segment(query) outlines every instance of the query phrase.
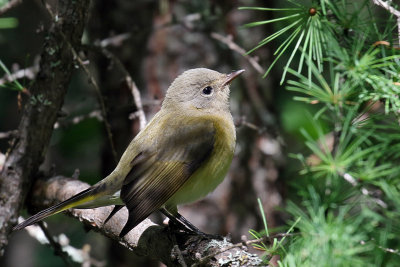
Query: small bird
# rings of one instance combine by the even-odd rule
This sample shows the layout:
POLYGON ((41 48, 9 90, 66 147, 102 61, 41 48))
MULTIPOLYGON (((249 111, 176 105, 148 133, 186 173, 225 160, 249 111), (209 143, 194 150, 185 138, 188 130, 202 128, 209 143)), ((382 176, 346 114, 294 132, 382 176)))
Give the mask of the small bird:
POLYGON ((120 234, 121 238, 153 212, 159 210, 172 220, 192 232, 203 233, 177 212, 177 205, 192 202, 205 196, 212 191, 221 183, 227 172, 233 158, 236 140, 235 128, 229 106, 230 83, 245 70, 239 70, 228 74, 224 74, 205 68, 197 68, 186 71, 175 79, 168 89, 160 111, 153 118, 143 130, 131 141, 114 170, 105 178, 89 188, 62 202, 35 214, 12 229, 18 230, 42 220, 49 216, 71 208, 91 208, 110 205, 116 205, 104 223, 125 205, 129 211, 128 219, 120 234))

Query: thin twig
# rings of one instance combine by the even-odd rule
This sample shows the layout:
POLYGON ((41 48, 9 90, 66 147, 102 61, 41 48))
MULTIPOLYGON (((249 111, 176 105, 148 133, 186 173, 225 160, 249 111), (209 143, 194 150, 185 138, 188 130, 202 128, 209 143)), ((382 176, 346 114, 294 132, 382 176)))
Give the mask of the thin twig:
MULTIPOLYGON (((105 267, 105 262, 92 258, 89 253, 90 251, 90 245, 86 244, 80 249, 74 247, 70 245, 70 241, 65 234, 61 234, 53 237, 49 232, 45 224, 42 222, 38 225, 32 225, 26 228, 27 233, 32 237, 38 241, 39 243, 49 245, 53 247, 55 254, 59 255, 61 253, 65 254, 64 262, 67 261, 66 265, 73 266, 73 263, 80 263, 82 267, 90 266, 101 267, 105 267)), ((18 221, 20 222, 24 221, 24 218, 20 217, 19 216, 18 221)))
POLYGON ((8 11, 9 10, 13 8, 22 3, 22 0, 12 0, 8 2, 1 7, 0 11, 0 15, 2 15, 8 11))
POLYGON ((97 119, 99 121, 103 121, 103 118, 100 110, 94 110, 90 112, 90 113, 73 117, 73 118, 65 122, 64 121, 60 122, 61 121, 56 122, 54 126, 54 129, 57 129, 61 127, 65 127, 70 125, 74 125, 79 123, 86 119, 93 118, 97 119))
POLYGON ((68 43, 69 47, 75 58, 86 74, 89 78, 92 85, 95 89, 97 96, 101 109, 102 116, 104 120, 104 123, 111 148, 113 156, 116 164, 118 160, 118 159, 116 151, 112 137, 111 127, 107 119, 107 114, 105 104, 100 88, 97 83, 95 79, 88 68, 86 66, 82 59, 80 57, 70 43, 68 43))
MULTIPOLYGON (((60 34, 64 39, 69 48, 72 53, 74 58, 79 64, 89 78, 90 82, 95 89, 99 104, 100 104, 102 116, 104 120, 104 123, 112 152, 115 163, 117 163, 118 159, 116 151, 112 137, 112 134, 110 125, 107 119, 107 114, 105 105, 103 97, 100 88, 97 83, 95 79, 86 65, 84 61, 78 54, 74 48, 68 41, 60 30, 60 34)), ((57 21, 49 5, 45 3, 46 9, 55 23, 57 23, 57 21)))
MULTIPOLYGON (((385 209, 389 206, 382 200, 378 198, 373 197, 371 192, 365 187, 361 187, 360 189, 362 194, 366 196, 368 196, 378 205, 385 209)), ((348 182, 354 187, 358 186, 359 184, 355 178, 351 175, 348 173, 342 173, 344 174, 340 174, 343 178, 344 179, 348 182)))
POLYGON ((387 252, 398 255, 399 257, 400 255, 400 253, 398 249, 396 249, 386 248, 379 245, 377 245, 378 248, 386 252, 387 252))
POLYGON ((232 50, 240 54, 246 59, 249 61, 249 62, 256 70, 258 72, 261 74, 265 73, 265 71, 260 65, 257 61, 256 58, 252 57, 247 54, 246 53, 245 49, 242 48, 238 45, 232 41, 232 37, 233 36, 229 35, 226 37, 220 34, 213 32, 212 31, 211 36, 211 37, 225 44, 232 50))
POLYGON ((266 132, 266 127, 262 127, 255 125, 255 124, 248 121, 247 120, 245 116, 241 116, 239 119, 235 120, 235 125, 236 127, 240 127, 242 126, 247 127, 253 130, 258 132, 258 134, 262 134, 262 133, 266 132))
POLYGON ((356 180, 349 174, 348 173, 344 173, 343 176, 343 178, 353 186, 357 186, 358 184, 356 180))
POLYGON ((390 0, 385 1, 381 0, 373 0, 373 3, 377 5, 382 7, 387 10, 392 14, 397 17, 398 36, 398 43, 400 47, 400 11, 395 9, 391 4, 394 2, 390 0))
POLYGON ((6 158, 5 154, 4 154, 0 152, 0 172, 2 171, 6 160, 6 158))
POLYGON ((104 47, 99 47, 95 46, 94 49, 98 50, 114 63, 117 66, 124 76, 124 79, 128 87, 131 91, 132 96, 137 109, 137 116, 139 119, 140 130, 144 129, 147 123, 141 99, 141 95, 139 90, 136 85, 131 76, 120 60, 119 58, 118 58, 112 53, 104 47))
POLYGON ((16 130, 12 130, 10 131, 4 132, 0 132, 0 139, 5 139, 17 136, 18 135, 18 131, 16 130))
POLYGON ((371 243, 378 248, 385 252, 391 253, 400 256, 400 251, 398 249, 394 249, 385 247, 382 246, 377 244, 375 240, 371 240, 367 241, 362 240, 361 242, 360 240, 361 245, 365 245, 367 243, 371 243))
POLYGON ((122 43, 132 37, 130 33, 122 33, 124 34, 119 34, 102 40, 98 42, 98 46, 103 47, 114 46, 116 47, 121 46, 122 43))
POLYGON ((7 83, 9 83, 22 78, 27 78, 31 80, 33 80, 36 76, 36 75, 39 71, 39 66, 38 64, 24 69, 19 70, 15 72, 10 75, 7 74, 3 76, 4 77, 0 79, 0 86, 4 85, 7 83))
POLYGON ((125 80, 131 90, 134 102, 138 110, 137 111, 139 119, 140 129, 140 130, 144 129, 147 123, 146 121, 145 114, 143 109, 143 105, 142 105, 140 92, 137 87, 135 83, 130 76, 125 76, 125 80))
POLYGON ((374 4, 378 5, 384 8, 389 11, 389 12, 397 17, 400 17, 400 11, 395 9, 395 8, 391 6, 391 3, 394 1, 389 0, 385 1, 379 0, 373 0, 374 4))
POLYGON ((62 248, 60 244, 54 240, 52 235, 51 235, 42 221, 41 220, 38 224, 40 228, 46 237, 49 242, 49 244, 53 247, 55 254, 61 257, 61 258, 67 266, 72 266, 71 260, 69 258, 68 254, 62 250, 62 248))

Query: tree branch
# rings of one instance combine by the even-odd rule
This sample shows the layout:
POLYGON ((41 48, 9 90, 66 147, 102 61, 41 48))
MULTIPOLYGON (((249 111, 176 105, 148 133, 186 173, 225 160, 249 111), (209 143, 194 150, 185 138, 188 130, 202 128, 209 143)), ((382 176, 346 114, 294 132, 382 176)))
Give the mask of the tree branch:
MULTIPOLYGON (((80 263, 82 267, 87 267, 91 266, 96 267, 103 267, 107 264, 103 261, 99 261, 90 256, 91 249, 90 245, 86 244, 83 245, 82 248, 77 248, 70 245, 70 241, 66 235, 62 233, 62 234, 55 236, 51 235, 44 222, 40 222, 38 226, 37 225, 33 225, 27 228, 26 229, 27 233, 41 244, 46 245, 53 248, 55 255, 65 254, 67 258, 63 258, 66 265, 69 266, 73 263, 80 263)), ((22 223, 24 220, 24 218, 20 216, 17 222, 22 223)))
POLYGON ((141 94, 136 84, 127 70, 124 66, 122 62, 112 53, 104 47, 102 46, 88 46, 88 49, 93 49, 98 52, 101 53, 115 64, 116 66, 121 72, 124 76, 124 79, 128 87, 131 91, 132 97, 133 95, 133 100, 137 109, 136 113, 138 118, 139 118, 140 130, 144 129, 147 123, 145 114, 143 108, 143 106, 141 98, 141 94))
POLYGON ((30 101, 27 101, 18 129, 18 137, 14 139, 0 176, 0 255, 4 254, 4 248, 8 242, 8 235, 12 227, 17 221, 18 214, 23 204, 24 200, 46 152, 57 116, 63 102, 74 66, 74 60, 69 47, 64 38, 74 47, 80 44, 81 39, 89 8, 89 0, 77 1, 60 0, 58 6, 59 12, 59 19, 53 23, 46 36, 41 56, 40 69, 34 84, 30 90, 30 101))
MULTIPOLYGON (((69 48, 73 56, 73 57, 83 70, 88 77, 91 84, 95 90, 96 95, 99 102, 104 124, 109 142, 110 144, 111 150, 113 157, 115 163, 118 163, 118 158, 117 154, 113 140, 112 135, 110 124, 107 119, 107 114, 106 110, 105 103, 101 90, 96 80, 89 69, 86 65, 87 64, 84 59, 80 57, 75 48, 63 34, 62 31, 60 34, 69 48)), ((45 4, 46 10, 52 19, 53 21, 58 21, 57 14, 53 13, 49 4, 45 4)))
POLYGON ((11 9, 17 6, 22 3, 22 0, 12 0, 3 5, 0 9, 0 15, 2 15, 11 9))
POLYGON ((400 47, 400 11, 395 9, 392 5, 392 1, 390 0, 385 1, 383 0, 373 0, 374 4, 375 4, 382 7, 387 10, 397 18, 398 36, 398 44, 400 47))
MULTIPOLYGON (((385 209, 387 209, 388 205, 382 200, 378 198, 374 197, 373 198, 373 193, 369 191, 366 187, 362 186, 360 188, 361 193, 366 196, 368 196, 378 205, 382 208, 385 209)), ((348 173, 339 173, 343 179, 350 183, 353 187, 357 187, 359 184, 355 178, 351 175, 348 173)))
POLYGON ((261 74, 265 73, 265 70, 261 67, 256 58, 249 56, 243 48, 238 45, 234 42, 233 42, 231 34, 226 37, 220 34, 213 32, 212 31, 211 36, 211 37, 227 45, 229 49, 238 53, 242 55, 252 66, 257 72, 261 74))
POLYGON ((10 83, 16 80, 24 78, 28 78, 29 80, 33 80, 36 76, 39 70, 39 65, 33 65, 33 66, 23 69, 21 69, 13 73, 11 73, 11 75, 6 74, 1 78, 0 79, 0 86, 10 83))
MULTIPOLYGON (((93 209, 77 209, 69 210, 67 213, 81 221, 86 226, 118 242, 122 245, 133 251, 140 256, 148 256, 163 262, 168 266, 180 266, 184 263, 189 266, 198 263, 201 259, 204 264, 204 258, 211 254, 213 256, 207 258, 207 266, 222 266, 221 262, 230 263, 240 263, 240 265, 246 262, 252 266, 255 266, 261 262, 257 255, 251 254, 227 241, 208 239, 195 235, 190 235, 180 232, 172 232, 168 227, 158 226, 148 219, 145 220, 131 231, 123 238, 118 237, 120 232, 128 218, 128 210, 124 208, 112 217, 108 223, 104 225, 103 223, 113 208, 109 206, 93 209)), ((31 202, 35 208, 41 209, 64 200, 86 189, 89 185, 78 180, 61 176, 57 176, 47 180, 40 179, 36 182, 33 190, 31 202)))

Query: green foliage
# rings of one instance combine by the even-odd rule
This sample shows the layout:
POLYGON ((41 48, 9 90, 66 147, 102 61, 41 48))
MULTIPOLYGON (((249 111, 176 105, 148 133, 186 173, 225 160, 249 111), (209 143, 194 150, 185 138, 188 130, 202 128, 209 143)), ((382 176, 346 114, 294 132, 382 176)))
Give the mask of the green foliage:
POLYGON ((18 25, 18 19, 11 17, 7 18, 0 18, 0 29, 7 29, 16 28, 18 25))
POLYGON ((279 266, 371 266, 371 264, 365 263, 364 260, 374 247, 370 244, 363 244, 363 241, 367 239, 367 235, 363 232, 359 230, 364 222, 364 217, 349 216, 349 206, 341 207, 334 211, 325 207, 314 190, 310 188, 309 192, 313 198, 303 204, 305 210, 290 202, 287 209, 293 216, 302 218, 296 228, 300 231, 301 235, 293 239, 289 245, 287 254, 279 264, 279 266))
POLYGON ((366 44, 364 40, 361 42, 355 39, 355 43, 347 49, 340 47, 335 47, 335 51, 331 60, 335 63, 335 68, 344 80, 343 85, 359 88, 357 94, 361 101, 376 101, 380 100, 385 102, 385 112, 396 111, 400 109, 400 101, 398 97, 400 90, 399 84, 397 83, 399 79, 398 74, 400 70, 400 66, 399 61, 400 57, 395 50, 388 50, 382 46, 380 48, 366 44), (368 48, 364 51, 363 47, 368 48), (386 55, 389 51, 390 55, 386 55))
MULTIPOLYGON (((1 18, 0 19, 0 29, 8 29, 15 28, 17 27, 19 22, 17 18, 12 17, 8 17, 4 18, 5 17, 1 18)), ((8 4, 8 1, 6 0, 0 0, 0 8, 1 8, 7 4, 8 4)))
POLYGON ((285 88, 294 93, 294 99, 312 107, 315 112, 296 122, 304 139, 304 146, 299 153, 293 153, 291 157, 301 162, 298 174, 290 174, 293 178, 293 201, 289 201, 286 210, 294 218, 301 218, 294 228, 297 235, 289 237, 278 250, 271 250, 271 244, 262 248, 272 254, 280 254, 279 266, 397 266, 400 259, 400 142, 399 114, 400 110, 400 51, 394 48, 399 41, 395 20, 390 14, 378 15, 372 2, 343 0, 339 1, 321 0, 302 4, 292 1, 287 1, 294 7, 284 8, 247 7, 242 9, 273 12, 274 18, 244 25, 250 27, 271 23, 280 23, 275 32, 260 42, 249 54, 266 44, 273 44, 273 39, 281 42, 274 53, 275 57, 265 77, 279 58, 287 62, 282 72, 281 83, 288 77, 285 88), (296 69, 290 68, 295 60, 299 62, 296 69))
POLYGON ((283 235, 279 236, 270 236, 269 232, 266 218, 262 204, 260 199, 258 197, 258 202, 261 215, 264 224, 264 228, 262 231, 258 232, 252 229, 248 231, 254 239, 253 241, 258 241, 255 243, 253 243, 254 248, 265 252, 262 257, 264 263, 269 264, 269 260, 271 259, 273 255, 282 255, 285 253, 285 249, 283 245, 287 237, 290 236, 296 226, 299 222, 301 218, 299 217, 283 235), (265 244, 264 240, 268 240, 271 244, 271 247, 265 244))
MULTIPOLYGON (((264 39, 256 46, 247 53, 251 53, 259 48, 284 35, 288 35, 286 38, 274 52, 275 59, 264 75, 265 78, 272 68, 282 55, 286 52, 291 53, 287 62, 282 76, 281 83, 282 85, 289 67, 296 53, 300 50, 301 55, 298 67, 298 72, 301 72, 307 53, 308 66, 310 67, 313 58, 317 64, 318 68, 321 72, 323 68, 322 61, 328 44, 328 40, 331 39, 332 31, 331 24, 327 21, 325 13, 318 2, 314 2, 304 5, 296 1, 287 1, 296 7, 290 8, 271 8, 249 7, 241 7, 240 10, 253 10, 283 12, 283 16, 273 19, 249 23, 243 27, 253 27, 270 23, 281 22, 285 23, 279 30, 264 39), (295 44, 292 51, 288 51, 291 44, 295 44)), ((309 67, 309 73, 311 73, 311 69, 309 67)))
MULTIPOLYGON (((12 90, 20 91, 24 91, 24 87, 17 81, 19 80, 15 80, 11 83, 9 83, 4 85, 0 85, 0 87, 8 88, 12 90)), ((0 67, 6 74, 11 75, 10 71, 8 69, 0 59, 0 67)))

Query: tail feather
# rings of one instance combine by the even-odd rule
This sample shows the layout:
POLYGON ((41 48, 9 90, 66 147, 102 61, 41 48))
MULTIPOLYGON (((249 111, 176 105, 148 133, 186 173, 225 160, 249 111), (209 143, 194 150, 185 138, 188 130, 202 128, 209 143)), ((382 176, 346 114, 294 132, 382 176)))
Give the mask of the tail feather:
POLYGON ((22 229, 28 226, 36 223, 40 221, 49 216, 77 206, 81 204, 91 200, 95 198, 96 191, 94 186, 87 189, 62 202, 46 209, 30 217, 26 220, 13 228, 13 231, 22 229))

